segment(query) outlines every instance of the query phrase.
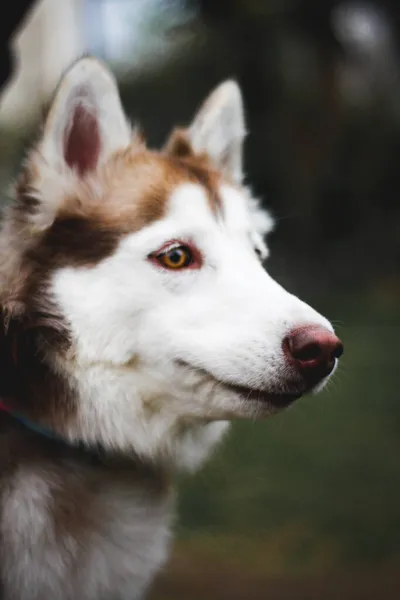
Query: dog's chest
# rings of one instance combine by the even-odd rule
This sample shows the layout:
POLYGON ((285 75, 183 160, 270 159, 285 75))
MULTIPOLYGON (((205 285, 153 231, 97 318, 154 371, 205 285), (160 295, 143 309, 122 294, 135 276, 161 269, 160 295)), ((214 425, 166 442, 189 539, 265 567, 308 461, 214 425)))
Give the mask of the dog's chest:
POLYGON ((89 493, 79 478, 82 474, 70 476, 63 483, 58 477, 23 471, 15 477, 3 503, 2 528, 2 569, 5 600, 54 600, 132 600, 140 598, 156 572, 166 559, 168 546, 171 505, 171 494, 149 487, 147 482, 106 477, 106 481, 97 481, 89 493))
POLYGON ((89 550, 78 586, 86 592, 85 598, 94 599, 102 598, 101 590, 108 590, 104 597, 125 600, 141 597, 143 591, 150 582, 158 568, 163 564, 167 556, 169 536, 170 508, 168 500, 149 502, 149 498, 135 491, 134 497, 120 493, 108 494, 101 500, 104 504, 105 514, 109 513, 109 519, 101 523, 91 535, 89 550))

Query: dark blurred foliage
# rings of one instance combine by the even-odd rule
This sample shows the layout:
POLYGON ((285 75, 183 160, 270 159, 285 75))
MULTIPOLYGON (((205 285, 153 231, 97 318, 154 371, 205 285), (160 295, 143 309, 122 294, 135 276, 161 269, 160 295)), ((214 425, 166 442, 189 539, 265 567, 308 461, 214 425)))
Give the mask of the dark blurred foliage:
POLYGON ((2 12, 0 23, 0 88, 8 79, 12 74, 15 67, 14 62, 15 57, 11 51, 10 46, 10 39, 15 31, 21 24, 34 3, 34 0, 15 0, 11 3, 6 3, 9 5, 2 12))

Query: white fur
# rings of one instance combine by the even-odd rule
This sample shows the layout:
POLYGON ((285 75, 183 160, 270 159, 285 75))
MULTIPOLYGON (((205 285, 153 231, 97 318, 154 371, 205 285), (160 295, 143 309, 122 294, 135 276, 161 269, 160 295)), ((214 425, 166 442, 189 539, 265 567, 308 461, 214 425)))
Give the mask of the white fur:
MULTIPOLYGON (((217 215, 211 211, 205 189, 194 183, 179 184, 170 195, 163 218, 123 238, 113 254, 92 267, 65 267, 53 272, 48 291, 71 331, 72 349, 65 355, 45 355, 51 366, 66 376, 76 394, 77 412, 57 432, 72 441, 84 441, 138 457, 157 471, 171 466, 195 470, 225 433, 228 419, 263 417, 276 411, 270 403, 245 398, 228 383, 273 393, 291 392, 296 383, 290 379, 281 343, 288 332, 300 326, 317 324, 333 330, 329 322, 302 301, 287 292, 264 271, 256 252, 264 258, 268 252, 262 237, 272 229, 272 220, 244 188, 236 185, 242 180, 242 145, 245 132, 241 94, 237 84, 227 81, 210 96, 188 130, 195 152, 207 152, 216 167, 235 183, 220 185, 221 206, 217 215), (200 250, 203 262, 199 269, 168 271, 157 266, 147 258, 171 240, 188 241, 200 250)), ((170 502, 164 493, 146 494, 146 482, 133 478, 128 483, 110 470, 93 467, 89 474, 77 459, 76 465, 58 464, 59 470, 44 472, 36 465, 20 467, 4 486, 1 518, 3 587, 6 600, 133 600, 139 598, 166 554, 170 502), (58 538, 51 518, 55 489, 78 472, 81 486, 96 502, 96 514, 102 514, 102 522, 90 528, 83 547, 72 533, 58 538), (94 473, 97 482, 93 490, 87 482, 94 473)), ((50 226, 65 195, 72 193, 82 171, 68 167, 63 146, 74 108, 82 102, 97 117, 101 141, 99 162, 81 183, 101 198, 100 179, 96 179, 96 170, 115 150, 127 148, 131 131, 123 113, 114 80, 98 62, 85 58, 67 73, 56 96, 36 158, 35 195, 42 204, 29 223, 36 231, 50 226)))
POLYGON ((281 346, 283 338, 290 330, 306 324, 318 324, 332 329, 328 321, 307 305, 283 289, 263 269, 254 251, 252 240, 252 221, 246 195, 228 186, 222 187, 223 217, 218 220, 212 215, 204 192, 200 186, 185 183, 175 191, 169 201, 168 213, 163 219, 124 239, 115 253, 94 268, 66 268, 57 272, 52 283, 53 294, 68 322, 75 342, 75 356, 70 375, 76 379, 81 397, 78 428, 71 426, 70 437, 78 436, 92 442, 100 439, 106 446, 134 450, 143 456, 173 461, 190 468, 197 464, 225 427, 208 423, 239 417, 256 417, 271 412, 271 406, 246 401, 216 381, 285 393, 285 360, 281 346), (165 271, 152 264, 146 257, 171 239, 189 239, 202 251, 204 263, 201 269, 178 272, 165 271), (199 449, 188 452, 188 440, 196 440, 199 449), (195 370, 181 366, 178 361, 189 363, 195 370))
MULTIPOLYGON (((219 190, 222 206, 218 217, 211 212, 204 188, 188 182, 176 188, 169 198, 165 217, 124 238, 113 255, 91 268, 63 268, 54 273, 50 286, 53 297, 70 328, 73 342, 73 359, 56 359, 57 367, 66 373, 79 394, 77 423, 71 422, 62 433, 71 439, 103 444, 107 447, 136 453, 143 457, 191 468, 200 464, 227 427, 225 421, 233 418, 262 416, 275 411, 271 405, 245 399, 225 384, 239 385, 275 393, 291 392, 294 384, 289 380, 281 343, 289 331, 300 326, 318 324, 333 330, 328 321, 311 308, 278 285, 262 268, 256 252, 263 258, 268 254, 263 237, 273 228, 273 221, 245 188, 224 183, 219 190), (168 242, 175 239, 187 240, 196 245, 204 259, 200 269, 172 272, 157 267, 147 257, 168 242)), ((88 103, 98 121, 101 140, 100 165, 117 149, 124 149, 129 143, 131 132, 122 108, 114 79, 99 62, 85 58, 68 71, 56 95, 40 146, 42 157, 37 194, 41 194, 43 215, 54 200, 54 181, 60 190, 71 190, 80 174, 66 164, 63 144, 77 103, 88 103)), ((189 138, 195 152, 207 152, 215 167, 225 173, 237 185, 243 178, 242 151, 245 128, 241 92, 236 82, 228 81, 216 88, 203 105, 188 129, 189 138)), ((93 173, 86 174, 84 181, 100 197, 99 182, 96 178, 96 166, 93 173)))
MULTIPOLYGON (((57 532, 51 516, 54 509, 52 493, 65 483, 47 471, 41 472, 33 468, 21 468, 11 480, 8 492, 3 500, 1 523, 2 542, 6 550, 2 555, 2 569, 5 598, 23 600, 106 600, 133 600, 140 598, 159 567, 166 559, 169 538, 170 510, 170 498, 155 502, 153 496, 142 489, 133 478, 133 483, 106 480, 107 484, 97 489, 95 508, 101 518, 99 526, 83 539, 72 534, 60 536, 57 532)), ((86 477, 83 470, 81 477, 86 477)))

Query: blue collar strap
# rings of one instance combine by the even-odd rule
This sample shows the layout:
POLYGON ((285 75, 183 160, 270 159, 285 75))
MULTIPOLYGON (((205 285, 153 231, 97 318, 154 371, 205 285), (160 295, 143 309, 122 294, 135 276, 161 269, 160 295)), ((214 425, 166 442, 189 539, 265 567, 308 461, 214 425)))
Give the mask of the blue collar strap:
POLYGON ((78 451, 82 456, 82 454, 89 458, 90 462, 98 464, 106 459, 106 452, 100 447, 91 447, 82 442, 70 442, 55 433, 49 429, 33 422, 18 412, 13 411, 2 402, 0 400, 0 412, 3 412, 34 433, 44 437, 56 443, 72 450, 78 451))
POLYGON ((44 437, 58 441, 62 441, 67 444, 67 442, 58 436, 49 429, 45 428, 29 420, 21 414, 10 409, 4 403, 0 401, 0 411, 4 412, 22 424, 27 428, 38 434, 43 435, 44 437))
POLYGON ((120 454, 106 449, 100 444, 89 445, 81 441, 75 442, 71 442, 53 432, 52 430, 37 424, 31 421, 17 411, 15 412, 8 407, 0 400, 0 413, 3 412, 25 427, 30 431, 45 438, 54 442, 59 445, 79 454, 81 460, 83 459, 93 465, 105 465, 114 466, 129 465, 132 469, 132 461, 137 467, 147 469, 144 464, 140 467, 141 462, 135 454, 130 455, 120 454))

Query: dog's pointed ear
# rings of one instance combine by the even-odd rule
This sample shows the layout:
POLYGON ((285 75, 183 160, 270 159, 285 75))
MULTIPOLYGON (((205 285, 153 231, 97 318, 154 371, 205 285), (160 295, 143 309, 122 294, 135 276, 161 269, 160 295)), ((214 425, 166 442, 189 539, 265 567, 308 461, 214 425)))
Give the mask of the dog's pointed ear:
POLYGON ((116 83, 110 72, 98 60, 91 58, 83 58, 75 63, 65 74, 60 83, 46 120, 43 137, 40 146, 40 153, 51 167, 64 171, 66 166, 82 175, 93 170, 116 150, 127 146, 131 139, 131 130, 123 111, 116 83))
POLYGON ((188 130, 189 139, 195 153, 207 153, 210 158, 217 168, 221 170, 235 182, 240 183, 243 177, 243 169, 242 158, 245 129, 244 113, 242 95, 238 84, 232 80, 228 80, 219 85, 208 97, 198 112, 188 130))

